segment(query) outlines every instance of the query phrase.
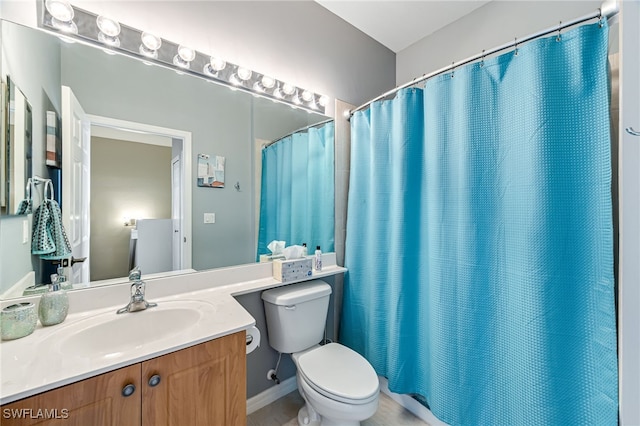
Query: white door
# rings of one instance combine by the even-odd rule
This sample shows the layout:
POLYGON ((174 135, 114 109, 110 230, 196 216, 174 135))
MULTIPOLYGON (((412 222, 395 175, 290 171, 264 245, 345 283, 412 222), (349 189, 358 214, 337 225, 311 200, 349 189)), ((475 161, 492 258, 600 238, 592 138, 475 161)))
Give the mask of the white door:
POLYGON ((77 261, 85 258, 85 261, 73 264, 67 271, 71 271, 69 279, 75 284, 81 283, 88 284, 90 281, 88 256, 90 248, 89 209, 90 169, 90 121, 78 101, 69 87, 62 86, 62 208, 63 223, 71 245, 73 258, 77 261))
POLYGON ((172 221, 173 225, 172 234, 172 262, 174 271, 181 270, 182 268, 182 233, 181 226, 183 214, 181 206, 182 206, 182 166, 180 156, 177 156, 172 159, 171 180, 172 178, 172 221))

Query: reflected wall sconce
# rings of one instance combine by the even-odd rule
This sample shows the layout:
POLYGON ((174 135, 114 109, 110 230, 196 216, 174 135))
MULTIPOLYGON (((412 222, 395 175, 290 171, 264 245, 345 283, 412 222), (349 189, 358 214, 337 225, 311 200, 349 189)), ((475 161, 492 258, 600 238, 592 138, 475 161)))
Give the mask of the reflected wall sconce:
POLYGON ((89 11, 74 6, 67 0, 40 0, 44 2, 43 15, 40 27, 52 33, 57 33, 62 39, 79 41, 101 47, 109 54, 117 53, 143 60, 144 64, 160 66, 171 69, 181 74, 190 74, 235 90, 240 90, 251 94, 312 112, 324 114, 329 101, 328 97, 277 79, 242 66, 230 63, 221 58, 200 52, 187 46, 172 42, 154 34, 133 28, 102 15, 99 16, 89 11))
POLYGON ((124 217, 123 218, 124 226, 127 227, 135 227, 137 222, 137 219, 126 216, 124 217))

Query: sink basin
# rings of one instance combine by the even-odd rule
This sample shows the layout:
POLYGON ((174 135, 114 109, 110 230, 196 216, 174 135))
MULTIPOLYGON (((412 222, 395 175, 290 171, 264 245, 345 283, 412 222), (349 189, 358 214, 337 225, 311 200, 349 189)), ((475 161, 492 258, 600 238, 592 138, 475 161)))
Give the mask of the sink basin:
POLYGON ((215 306, 209 303, 200 301, 167 301, 158 303, 158 306, 141 311, 131 313, 117 314, 113 311, 86 318, 61 327, 59 333, 56 333, 57 349, 62 355, 115 358, 128 351, 141 348, 147 345, 158 343, 173 339, 180 334, 188 334, 190 330, 197 328, 202 321, 210 321, 216 311, 215 306))

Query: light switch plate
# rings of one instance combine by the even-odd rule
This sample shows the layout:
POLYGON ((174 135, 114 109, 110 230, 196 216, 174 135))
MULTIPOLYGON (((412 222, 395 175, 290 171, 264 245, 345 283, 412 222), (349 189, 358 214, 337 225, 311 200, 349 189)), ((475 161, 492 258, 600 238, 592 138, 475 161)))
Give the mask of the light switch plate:
POLYGON ((211 224, 215 223, 215 213, 204 213, 204 223, 207 224, 211 224))

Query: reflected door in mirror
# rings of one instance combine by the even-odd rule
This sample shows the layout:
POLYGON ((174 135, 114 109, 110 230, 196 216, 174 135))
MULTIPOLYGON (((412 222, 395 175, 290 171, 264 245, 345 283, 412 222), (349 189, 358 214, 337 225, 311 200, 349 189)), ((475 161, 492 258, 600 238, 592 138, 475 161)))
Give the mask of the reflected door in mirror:
MULTIPOLYGON (((89 240, 90 233, 89 218, 89 199, 90 177, 89 173, 90 155, 90 123, 82 107, 69 87, 62 86, 62 146, 63 155, 62 204, 63 222, 68 234, 74 258, 88 258, 90 247, 89 240)), ((89 283, 89 262, 85 261, 72 265, 71 283, 89 283)))

